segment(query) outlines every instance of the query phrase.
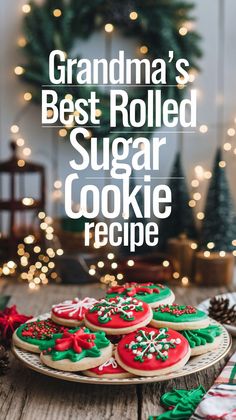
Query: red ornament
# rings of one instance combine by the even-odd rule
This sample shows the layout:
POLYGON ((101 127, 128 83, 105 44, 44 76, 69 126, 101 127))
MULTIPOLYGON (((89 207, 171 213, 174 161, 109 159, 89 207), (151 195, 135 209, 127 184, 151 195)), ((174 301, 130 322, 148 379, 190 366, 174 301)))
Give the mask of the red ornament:
POLYGON ((13 332, 22 324, 26 322, 28 320, 32 318, 32 316, 27 316, 23 314, 18 313, 17 308, 16 310, 16 305, 11 306, 13 307, 7 307, 2 311, 0 311, 0 338, 2 342, 3 340, 6 344, 10 344, 13 332))

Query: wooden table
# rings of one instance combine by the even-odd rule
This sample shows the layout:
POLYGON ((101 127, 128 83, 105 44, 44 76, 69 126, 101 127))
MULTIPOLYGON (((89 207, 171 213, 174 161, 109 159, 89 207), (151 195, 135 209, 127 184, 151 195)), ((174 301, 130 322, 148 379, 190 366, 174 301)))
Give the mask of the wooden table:
MULTIPOLYGON (((10 369, 6 376, 0 378, 0 418, 10 420, 65 420, 90 419, 115 420, 120 419, 134 420, 138 419, 145 420, 151 415, 158 415, 163 411, 159 405, 160 396, 174 387, 188 389, 202 385, 208 390, 224 365, 224 360, 211 368, 193 375, 170 381, 152 384, 126 386, 88 385, 62 381, 47 377, 26 368, 12 356, 10 369)), ((100 285, 66 286, 49 285, 37 291, 31 291, 24 285, 2 283, 0 287, 0 293, 13 295, 9 304, 16 304, 19 310, 25 313, 35 315, 48 311, 53 303, 78 295, 82 297, 88 296, 101 297, 104 292, 100 285)), ((196 304, 206 298, 226 291, 225 289, 213 288, 209 289, 185 288, 173 288, 179 303, 196 304)))

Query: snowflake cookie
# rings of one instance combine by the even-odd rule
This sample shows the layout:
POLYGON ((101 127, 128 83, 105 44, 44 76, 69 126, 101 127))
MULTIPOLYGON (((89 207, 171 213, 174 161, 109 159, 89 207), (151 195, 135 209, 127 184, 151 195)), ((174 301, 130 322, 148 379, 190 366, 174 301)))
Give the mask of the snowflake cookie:
POLYGON ((148 304, 131 297, 122 297, 118 296, 110 299, 102 299, 87 311, 85 315, 85 325, 92 330, 96 331, 101 330, 106 332, 107 334, 112 335, 126 334, 148 324, 152 318, 152 311, 148 304))
POLYGON ((176 331, 166 328, 155 329, 155 328, 144 327, 123 337, 116 347, 115 357, 118 363, 126 370, 136 375, 147 376, 153 376, 165 374, 182 368, 187 362, 191 353, 188 342, 181 334, 176 331))

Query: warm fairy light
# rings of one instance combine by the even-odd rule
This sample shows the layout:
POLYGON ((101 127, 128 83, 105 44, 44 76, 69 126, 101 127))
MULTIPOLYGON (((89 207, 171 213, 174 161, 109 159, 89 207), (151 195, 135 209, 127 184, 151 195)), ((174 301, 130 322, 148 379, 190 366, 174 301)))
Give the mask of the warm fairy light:
POLYGON ((7 266, 10 268, 8 269, 12 269, 17 265, 13 262, 15 261, 9 260, 11 261, 8 261, 7 266))
POLYGON ((17 162, 17 165, 20 167, 24 167, 25 165, 25 161, 23 159, 19 159, 17 162))
POLYGON ((19 126, 15 124, 13 125, 12 125, 10 129, 11 133, 15 134, 19 132, 19 126))
POLYGON ((144 45, 140 47, 140 53, 143 54, 147 54, 148 50, 148 47, 144 45))
POLYGON ((104 263, 103 261, 99 261, 97 264, 97 265, 99 268, 103 268, 105 264, 104 263))
POLYGON ((39 212, 38 214, 38 218, 42 220, 42 218, 43 220, 46 216, 45 212, 39 212))
POLYGON ((60 249, 57 249, 56 253, 58 256, 62 256, 64 253, 63 249, 59 248, 60 249))
POLYGON ((26 4, 22 5, 22 12, 26 14, 30 13, 31 9, 31 6, 29 4, 26 4))
POLYGON ((18 147, 22 147, 25 143, 25 140, 22 138, 18 138, 16 141, 16 143, 18 147))
POLYGON ((22 36, 22 37, 19 38, 17 42, 18 46, 22 48, 26 46, 27 42, 26 38, 22 36))
POLYGON ((70 94, 66 94, 65 97, 65 99, 69 100, 73 100, 73 96, 70 94))
POLYGON ((105 31, 108 33, 109 33, 113 32, 114 28, 113 24, 109 23, 107 23, 104 27, 105 31))
POLYGON ((197 243, 193 242, 194 243, 190 243, 192 244, 190 245, 193 250, 197 249, 198 246, 197 243))
POLYGON ((93 245, 95 249, 99 249, 100 248, 100 244, 96 242, 95 241, 94 245, 93 245))
POLYGON ((188 277, 184 276, 181 280, 183 286, 187 286, 189 284, 189 280, 188 277))
POLYGON ((92 276, 96 274, 96 270, 92 268, 90 269, 89 270, 89 274, 92 276))
POLYGON ((189 204, 189 207, 193 207, 192 208, 196 206, 196 201, 192 199, 193 200, 190 200, 188 204, 189 204))
POLYGON ((197 165, 196 167, 195 165, 194 171, 195 169, 195 173, 198 179, 201 179, 199 180, 203 179, 204 175, 204 170, 202 166, 201 165, 197 165))
POLYGON ((34 242, 35 238, 33 235, 28 235, 28 236, 24 238, 24 242, 27 244, 32 244, 34 242))
POLYGON ((226 162, 223 160, 219 162, 219 167, 224 168, 226 166, 226 162))
POLYGON ((66 137, 67 135, 67 130, 63 128, 61 129, 60 129, 58 133, 60 137, 66 137))
POLYGON ((114 257, 115 257, 113 253, 108 253, 107 258, 110 260, 114 259, 114 257))
POLYGON ((38 269, 40 269, 42 267, 42 263, 38 261, 38 262, 35 263, 35 267, 38 269))
POLYGON ((28 157, 29 156, 31 155, 31 149, 28 147, 27 147, 23 149, 23 154, 28 157))
POLYGON ((226 254, 226 252, 224 251, 220 251, 219 253, 220 257, 224 257, 226 254))
POLYGON ((85 136, 86 139, 90 139, 92 136, 92 132, 89 130, 87 130, 87 134, 85 136))
POLYGON ((55 267, 55 263, 51 261, 51 262, 48 263, 48 267, 51 269, 53 269, 55 267))
POLYGON ((174 272, 173 274, 173 278, 176 279, 177 279, 181 276, 180 275, 178 272, 174 272))
POLYGON ((46 230, 47 226, 48 227, 47 223, 43 222, 40 224, 40 228, 43 230, 46 230))
POLYGON ((136 11, 132 11, 129 15, 130 19, 132 20, 136 20, 138 17, 138 13, 136 11))
POLYGON ((198 212, 197 215, 198 220, 203 220, 205 216, 203 212, 198 212))
POLYGON ((9 275, 10 273, 10 269, 6 266, 4 266, 2 270, 3 274, 5 275, 9 275))
POLYGON ((118 273, 117 275, 117 279, 120 280, 122 280, 124 276, 123 275, 122 273, 118 273))
POLYGON ((179 29, 179 33, 181 36, 185 36, 188 32, 188 29, 187 28, 183 26, 184 27, 180 27, 179 29))
POLYGON ((235 257, 236 255, 236 251, 235 249, 232 253, 235 257))
POLYGON ((204 177, 205 179, 209 179, 213 176, 212 175, 211 171, 205 171, 204 173, 204 177))
POLYGON ((48 216, 45 217, 45 222, 48 224, 52 224, 53 222, 53 221, 52 217, 48 216))
POLYGON ((59 9, 54 9, 53 12, 54 17, 60 17, 62 15, 62 11, 59 9))
POLYGON ((208 250, 209 249, 213 249, 215 246, 214 242, 209 242, 207 245, 208 250))
POLYGON ((197 179, 193 179, 191 183, 192 187, 197 188, 199 185, 199 181, 197 179))
POLYGON ((50 118, 54 115, 54 113, 52 109, 48 109, 47 112, 47 117, 50 118))
POLYGON ((56 180, 54 183, 54 188, 56 189, 60 189, 62 186, 62 182, 60 180, 56 180))
POLYGON ((114 261, 111 265, 112 270, 113 269, 116 269, 118 266, 119 265, 115 262, 114 261))
POLYGON ((231 150, 232 146, 231 143, 227 142, 225 143, 224 143, 223 147, 225 151, 227 151, 231 150))
POLYGON ((162 263, 162 264, 164 267, 168 267, 170 264, 168 260, 164 260, 162 263))
POLYGON ((205 124, 204 124, 199 127, 199 131, 202 133, 207 133, 208 129, 208 126, 205 124))
POLYGON ((53 240, 53 235, 51 234, 46 234, 46 239, 49 240, 53 240))
POLYGON ((127 265, 131 267, 132 266, 134 266, 135 262, 134 264, 134 260, 128 260, 127 263, 127 265))
POLYGON ((22 204, 26 206, 30 206, 34 204, 34 199, 29 197, 26 197, 22 199, 22 204))
POLYGON ((30 101, 32 99, 32 95, 31 92, 25 92, 24 96, 24 100, 26 101, 30 101))
POLYGON ((34 282, 30 282, 29 284, 29 288, 33 290, 34 288, 35 290, 36 286, 34 282))
POLYGON ((198 192, 194 193, 193 196, 194 200, 198 201, 199 200, 201 199, 201 194, 198 192))
POLYGON ((28 264, 28 259, 24 256, 22 256, 20 260, 22 266, 27 266, 28 264))
POLYGON ((102 114, 102 113, 101 109, 96 109, 95 111, 95 115, 96 117, 100 117, 102 114))
POLYGON ((25 71, 23 67, 21 66, 16 66, 14 69, 14 73, 17 75, 22 75, 24 72, 25 71))
POLYGON ((203 255, 204 253, 204 257, 208 258, 210 255, 210 251, 204 251, 203 255))
POLYGON ((235 246, 236 246, 236 240, 235 238, 232 242, 232 245, 235 246))
POLYGON ((234 128, 230 128, 227 130, 227 134, 232 137, 233 136, 234 136, 236 132, 234 128))

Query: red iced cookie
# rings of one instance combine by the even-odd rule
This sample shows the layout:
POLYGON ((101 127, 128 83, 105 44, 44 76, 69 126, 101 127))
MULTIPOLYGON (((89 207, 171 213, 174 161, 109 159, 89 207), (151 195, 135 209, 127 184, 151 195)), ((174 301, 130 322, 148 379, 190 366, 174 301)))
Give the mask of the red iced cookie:
POLYGON ((134 298, 128 297, 124 298, 119 296, 109 299, 102 299, 86 312, 85 317, 85 322, 86 326, 95 331, 100 330, 104 331, 108 334, 112 335, 127 334, 148 324, 152 318, 152 311, 149 305, 134 298))
POLYGON ((179 333, 171 329, 163 328, 157 329, 148 327, 144 327, 123 337, 119 343, 118 343, 115 355, 117 361, 123 368, 131 373, 142 376, 155 376, 168 373, 179 369, 186 364, 190 356, 191 351, 187 340, 179 333))
POLYGON ((113 378, 127 378, 133 376, 133 375, 126 371, 120 366, 119 365, 113 356, 101 365, 99 367, 93 368, 83 372, 86 376, 98 377, 113 378))
POLYGON ((76 297, 72 300, 67 300, 59 304, 53 305, 51 315, 52 319, 57 323, 62 325, 71 326, 79 326, 83 322, 84 316, 87 310, 98 301, 93 298, 85 297, 84 299, 80 299, 76 297))

